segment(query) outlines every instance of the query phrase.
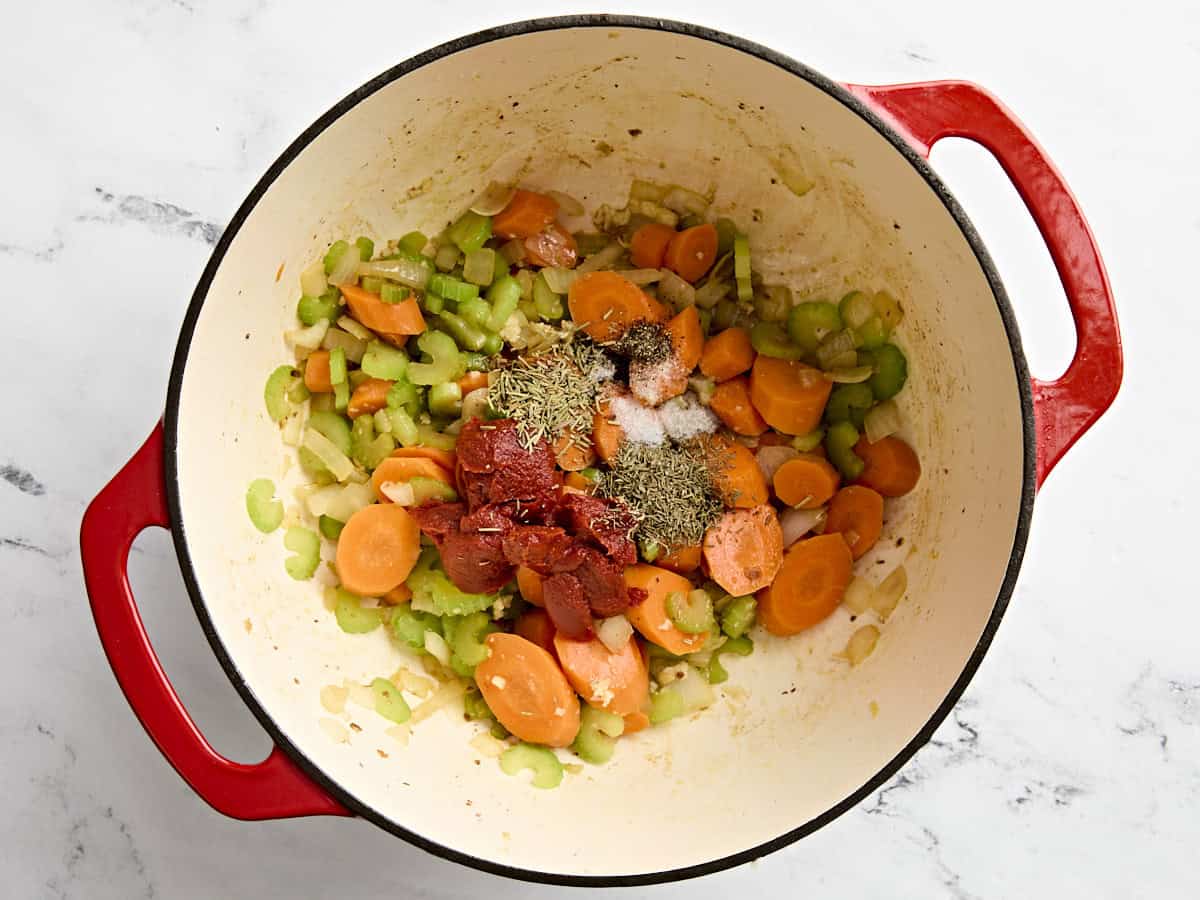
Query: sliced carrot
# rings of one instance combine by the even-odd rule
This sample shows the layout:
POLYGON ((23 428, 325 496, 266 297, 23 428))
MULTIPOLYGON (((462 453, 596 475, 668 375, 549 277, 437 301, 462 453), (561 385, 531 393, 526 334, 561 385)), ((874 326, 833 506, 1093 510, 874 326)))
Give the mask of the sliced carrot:
POLYGON ((718 237, 715 225, 706 223, 676 233, 669 244, 664 259, 665 266, 689 282, 695 282, 707 272, 715 260, 718 247, 718 237))
POLYGON ((790 437, 771 430, 768 431, 759 436, 758 447, 790 445, 791 441, 790 437))
POLYGON ((578 259, 578 246, 574 236, 556 224, 551 224, 538 234, 526 238, 524 244, 527 260, 532 264, 539 267, 553 266, 573 269, 578 259))
POLYGON ((908 493, 916 486, 921 474, 920 462, 915 452, 909 444, 894 436, 885 437, 874 443, 869 442, 864 435, 854 447, 854 452, 866 463, 856 482, 872 489, 886 497, 897 497, 908 493))
POLYGON ((632 634, 621 651, 614 652, 596 638, 584 641, 575 641, 558 634, 553 638, 558 659, 571 685, 588 704, 624 716, 638 711, 647 703, 649 692, 649 672, 636 639, 632 634))
POLYGON ((648 320, 654 322, 666 322, 672 317, 672 309, 666 304, 656 298, 647 296, 647 300, 650 310, 650 314, 648 320))
POLYGON ((373 504, 356 511, 346 523, 338 539, 336 555, 337 572, 346 590, 365 596, 378 597, 389 592, 406 579, 414 567, 420 551, 420 533, 417 524, 404 508, 393 504, 373 504))
POLYGON ((372 414, 387 406, 387 396, 394 382, 386 380, 371 378, 361 383, 353 392, 349 400, 347 411, 350 418, 354 419, 365 414, 372 414))
POLYGON ((703 545, 704 560, 710 577, 732 596, 745 596, 767 586, 774 580, 782 562, 783 550, 782 532, 778 517, 772 507, 766 504, 752 508, 727 511, 706 532, 703 545))
POLYGON ((307 389, 313 393, 329 393, 333 392, 330 369, 330 350, 316 350, 310 354, 305 363, 304 382, 307 389))
POLYGON ((546 195, 522 189, 518 189, 506 207, 492 218, 493 233, 501 237, 525 239, 536 235, 553 222, 558 210, 557 202, 546 195))
POLYGON ((583 330, 596 341, 616 340, 632 323, 641 320, 657 320, 657 313, 651 304, 650 299, 639 287, 614 271, 598 271, 585 274, 573 281, 568 291, 568 304, 572 319, 578 325, 587 325, 583 330))
POLYGON ((548 614, 542 609, 531 609, 521 614, 514 623, 514 633, 541 647, 551 654, 555 653, 554 641, 556 630, 548 614))
POLYGON ((647 564, 637 564, 626 569, 624 574, 626 586, 646 591, 648 595, 642 602, 629 608, 625 613, 626 617, 645 639, 679 656, 698 650, 707 640, 707 633, 697 634, 688 634, 676 629, 667 612, 666 605, 668 596, 675 592, 687 593, 693 586, 689 580, 670 570, 647 564))
POLYGON ((642 268, 663 268, 664 258, 669 244, 676 234, 676 229, 660 223, 648 223, 637 229, 632 236, 630 243, 630 257, 635 267, 642 268))
POLYGON ((345 298, 354 318, 369 329, 391 335, 408 335, 424 333, 426 325, 415 298, 410 297, 396 304, 384 303, 378 295, 370 293, 355 285, 345 284, 339 285, 339 289, 345 298))
POLYGON ((714 468, 714 484, 725 506, 740 508, 756 507, 769 501, 769 493, 765 477, 753 453, 742 444, 723 436, 716 436, 711 440, 714 468))
POLYGON ((592 465, 595 461, 595 454, 590 446, 582 446, 577 436, 566 431, 555 440, 553 447, 557 463, 564 471, 576 472, 592 465))
POLYGON ((840 533, 850 549, 854 559, 859 559, 875 545, 882 531, 884 502, 882 496, 873 489, 859 485, 850 485, 839 490, 830 502, 826 524, 826 533, 840 533))
POLYGON ((387 504, 391 502, 381 490, 385 483, 404 483, 415 477, 433 478, 453 487, 455 483, 453 473, 431 459, 420 457, 402 457, 390 456, 382 461, 372 474, 371 484, 376 496, 382 503, 387 504))
POLYGON ((518 635, 498 632, 489 635, 484 642, 490 655, 476 667, 475 681, 486 703, 501 724, 521 740, 553 747, 565 747, 573 741, 579 729, 580 709, 578 699, 554 657, 545 649, 518 635))
POLYGON ((424 458, 432 460, 447 470, 453 472, 456 468, 457 456, 455 452, 432 447, 419 446, 404 448, 399 448, 393 451, 391 456, 398 458, 424 458))
POLYGON ((384 332, 377 332, 380 339, 401 349, 405 349, 409 336, 406 334, 392 334, 384 332))
POLYGON ((624 716, 624 729, 621 736, 628 736, 643 730, 650 726, 650 721, 648 715, 643 712, 639 711, 624 716))
POLYGON ((698 312, 695 306, 688 306, 668 321, 665 327, 671 338, 675 355, 686 373, 691 373, 698 363, 703 351, 704 337, 698 312))
POLYGON ((757 436, 767 431, 768 426, 751 401, 749 382, 743 375, 719 383, 714 389, 708 406, 728 428, 737 434, 748 436, 757 436))
POLYGON ((486 372, 468 372, 456 381, 464 397, 465 396, 475 390, 488 387, 488 376, 486 372))
POLYGON ((776 470, 773 481, 776 496, 786 505, 803 509, 815 509, 829 502, 838 488, 840 480, 838 471, 824 459, 815 456, 803 455, 787 461, 776 470))
POLYGON ((573 488, 575 490, 583 492, 590 492, 593 485, 591 481, 577 471, 568 471, 564 479, 565 486, 573 488))
POLYGON ((702 554, 700 545, 689 546, 672 548, 669 552, 656 558, 655 563, 660 566, 682 574, 686 574, 697 570, 701 565, 702 554))
POLYGON ((781 636, 794 635, 821 622, 831 614, 841 602, 852 575, 852 557, 849 549, 839 535, 826 534, 797 542, 788 550, 780 570, 773 583, 758 594, 757 617, 770 633, 781 636))
POLYGON ((699 364, 702 373, 718 382, 722 382, 748 371, 754 363, 755 352, 751 343, 749 334, 744 328, 730 327, 709 338, 704 345, 699 364))
POLYGON ((750 393, 753 404, 768 424, 786 434, 802 435, 813 431, 819 424, 833 384, 818 370, 795 361, 772 358, 759 354, 754 363, 750 379, 750 393))
POLYGON ((380 598, 383 603, 394 606, 408 602, 412 597, 412 592, 406 584, 401 583, 380 598))
POLYGON ((593 415, 592 442, 598 456, 604 462, 611 462, 618 454, 624 438, 624 431, 619 425, 609 419, 606 404, 601 404, 601 410, 593 415))
POLYGON ((516 578, 519 592, 526 601, 538 607, 544 607, 544 577, 532 569, 525 566, 518 566, 516 573, 516 578))

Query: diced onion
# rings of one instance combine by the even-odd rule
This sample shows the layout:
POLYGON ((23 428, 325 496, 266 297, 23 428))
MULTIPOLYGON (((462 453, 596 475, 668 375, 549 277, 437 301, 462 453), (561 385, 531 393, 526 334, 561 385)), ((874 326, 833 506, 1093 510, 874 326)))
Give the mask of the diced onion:
POLYGON ((769 445, 759 448, 755 455, 756 461, 768 483, 772 481, 777 470, 786 462, 799 456, 799 452, 789 445, 769 445))
POLYGON ((870 296, 860 291, 855 291, 844 302, 844 310, 843 319, 845 324, 851 328, 859 328, 877 314, 870 296))
POLYGON ((545 193, 558 204, 560 212, 569 217, 575 217, 583 215, 585 210, 582 204, 577 200, 569 195, 556 190, 550 190, 545 193))
POLYGON ((324 264, 322 260, 318 260, 303 271, 300 276, 300 285, 302 294, 313 297, 317 297, 324 293, 327 288, 328 283, 324 269, 324 264))
POLYGON ((903 309, 897 300, 888 291, 880 291, 875 293, 873 300, 876 311, 883 321, 886 330, 890 333, 900 324, 904 316, 903 309))
POLYGON ((438 248, 434 258, 434 263, 436 268, 444 272, 449 272, 457 265, 460 255, 460 251, 458 247, 451 243, 447 243, 438 248))
POLYGON ((880 635, 879 629, 873 625, 867 625, 860 628, 853 633, 847 643, 844 654, 851 666, 856 666, 868 657, 874 650, 880 635))
POLYGON ((673 683, 672 689, 679 691, 687 710, 692 711, 704 708, 712 704, 715 698, 714 693, 707 679, 694 667, 688 666, 687 674, 681 679, 673 683))
POLYGON ((650 284, 659 281, 663 276, 662 271, 658 269, 630 269, 619 272, 625 279, 635 284, 640 285, 650 284))
POLYGON ((560 267, 546 267, 540 271, 551 291, 556 294, 562 295, 567 293, 571 285, 578 276, 577 271, 560 267))
POLYGON ((694 214, 702 217, 707 211, 709 204, 708 199, 693 191, 677 186, 672 186, 661 200, 661 204, 680 215, 694 214))
POLYGON ((321 344, 329 327, 329 320, 322 318, 311 326, 292 330, 285 333, 285 339, 293 346, 311 351, 317 349, 321 344))
POLYGON ((407 507, 416 505, 415 489, 407 482, 383 482, 379 488, 380 492, 396 505, 407 507))
MULTIPOLYGON (((444 682, 434 694, 415 709, 409 724, 414 725, 428 718, 440 710, 460 701, 465 691, 465 682, 451 676, 451 680, 444 682)), ((431 635, 435 645, 440 642, 448 660, 450 651, 443 638, 434 631, 425 631, 426 649, 429 649, 431 635)), ((438 654, 430 650, 431 655, 438 659, 438 654)))
MULTIPOLYGON (((835 368, 825 373, 825 378, 831 382, 843 384, 853 384, 865 382, 870 378, 874 371, 871 366, 856 366, 848 368, 835 368)), ((857 355, 852 351, 847 351, 844 357, 857 359, 857 355)))
POLYGON ((281 438, 285 445, 294 447, 299 446, 302 434, 303 420, 302 414, 298 412, 290 415, 285 419, 281 432, 281 438))
POLYGON ((488 285, 492 282, 495 271, 495 251, 489 248, 482 248, 466 254, 463 267, 463 278, 466 282, 482 286, 488 285))
POLYGON ((853 333, 847 329, 832 335, 817 349, 816 354, 822 369, 827 370, 835 367, 835 362, 840 362, 842 357, 856 349, 857 342, 853 333))
POLYGON ((462 402, 461 417, 462 421, 467 422, 474 418, 483 418, 487 410, 488 404, 488 389, 484 387, 470 392, 464 397, 462 402))
POLYGON ((904 566, 899 566, 885 578, 875 590, 871 606, 878 615, 881 621, 886 622, 895 609, 907 588, 907 574, 904 566))
POLYGON ((473 200, 469 210, 481 216, 494 216, 503 210, 511 201, 515 193, 515 189, 512 185, 503 184, 493 181, 473 200))
POLYGON ((677 227, 679 220, 679 215, 661 204, 650 201, 630 200, 629 209, 631 213, 644 216, 654 221, 672 228, 677 227))
POLYGON ((693 286, 670 270, 663 269, 661 279, 658 284, 659 294, 659 299, 679 309, 694 305, 696 300, 696 290, 693 286))
POLYGON ((360 275, 384 278, 395 281, 415 289, 425 289, 432 274, 430 265, 405 257, 393 259, 370 261, 359 264, 358 271, 360 275))
POLYGON ((340 328, 349 333, 356 338, 363 341, 369 341, 374 339, 374 334, 360 323, 349 316, 343 315, 337 320, 337 324, 340 328))
POLYGON ((496 738, 487 732, 480 732, 469 742, 469 746, 482 756, 498 759, 509 746, 506 742, 496 738))
POLYGON ((720 280, 711 279, 696 290, 695 302, 698 307, 705 309, 710 309, 716 306, 729 292, 733 288, 730 283, 720 280))
POLYGON ((525 260, 526 253, 524 242, 519 239, 513 239, 500 246, 500 254, 511 264, 519 264, 525 260))
POLYGON ((327 711, 334 714, 340 714, 344 710, 348 692, 345 687, 334 685, 327 685, 320 688, 319 697, 322 707, 327 711))
POLYGON ((375 498, 370 484, 347 484, 345 485, 331 485, 317 489, 304 500, 310 514, 315 517, 325 515, 344 523, 356 512, 371 504, 375 498))
POLYGON ((668 192, 668 187, 639 179, 634 179, 631 184, 629 196, 630 200, 658 202, 662 201, 668 192))
MULTIPOLYGON (((424 635, 424 649, 443 665, 449 665, 450 659, 450 648, 442 636, 431 630, 425 630, 424 635)), ((436 696, 421 706, 423 708, 437 700, 436 696)))
POLYGON ((900 430, 903 424, 898 406, 895 401, 889 399, 878 404, 868 411, 865 417, 864 425, 867 438, 870 443, 874 443, 900 430))
POLYGON ((628 643, 633 631, 632 626, 623 614, 601 620, 596 629, 596 634, 599 640, 613 653, 620 652, 628 643))
POLYGON ((359 266, 362 261, 360 248, 352 242, 338 260, 332 271, 328 275, 329 284, 340 285, 353 281, 358 274, 359 266))
POLYGON ((311 428, 306 428, 302 442, 302 446, 312 452, 325 465, 338 481, 345 481, 355 470, 354 464, 340 449, 321 433, 311 428))
POLYGON ((331 350, 341 348, 345 354, 346 360, 357 364, 361 362, 366 350, 366 342, 355 337, 347 332, 337 328, 330 328, 326 332, 321 344, 324 349, 331 350))
POLYGON ((579 274, 584 274, 609 267, 619 259, 624 251, 620 244, 615 242, 586 258, 574 271, 579 274))
POLYGON ((854 577, 847 587, 842 602, 853 615, 862 615, 872 608, 874 589, 870 582, 866 579, 861 577, 854 577))
POLYGON ((827 510, 823 507, 815 509, 788 509, 780 515, 780 523, 784 546, 789 547, 808 533, 823 525, 827 517, 827 510))
POLYGON ((369 709, 374 709, 375 705, 375 696, 371 686, 358 683, 347 680, 343 682, 343 688, 347 691, 350 702, 362 707, 369 709))

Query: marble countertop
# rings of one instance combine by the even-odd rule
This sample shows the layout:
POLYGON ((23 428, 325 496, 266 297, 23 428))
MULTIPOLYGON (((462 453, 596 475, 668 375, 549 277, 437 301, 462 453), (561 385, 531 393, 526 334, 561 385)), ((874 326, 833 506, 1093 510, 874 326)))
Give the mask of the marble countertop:
MULTIPOLYGON (((171 352, 186 302, 222 226, 266 166, 320 111, 387 66, 463 31, 565 9, 529 0, 500 8, 462 0, 426 5, 160 0, 20 5, 5 14, 11 40, 0 60, 3 117, 0 281, 6 288, 8 414, 0 434, 0 564, 4 577, 0 779, 7 811, 0 826, 0 883, 10 898, 265 897, 543 897, 567 892, 501 880, 434 859, 363 822, 327 819, 244 824, 216 815, 179 780, 138 726, 108 669, 89 617, 76 542, 83 507, 136 448, 162 410, 171 352)), ((688 884, 624 891, 624 896, 715 898, 733 895, 873 897, 1198 897, 1200 881, 1192 856, 1200 835, 1200 623, 1187 508, 1200 494, 1194 356, 1200 325, 1194 272, 1185 269, 1200 239, 1200 123, 1194 109, 1200 69, 1200 13, 1194 4, 1158 0, 1132 5, 1018 1, 988 8, 942 1, 799 4, 781 20, 776 5, 665 1, 653 5, 603 4, 606 9, 695 20, 771 45, 835 77, 869 83, 959 76, 985 84, 1020 114, 1068 177, 1095 229, 1115 286, 1127 348, 1126 384, 1112 411, 1067 457, 1039 497, 1030 548, 1009 613, 978 675, 935 739, 878 794, 809 839, 754 864, 688 884)), ((1047 255, 999 169, 978 149, 948 141, 932 159, 975 219, 1013 296, 1034 371, 1051 377, 1071 355, 1069 319, 1047 255)), ((204 733, 232 758, 258 760, 269 744, 220 671, 190 609, 167 535, 153 531, 137 542, 130 573, 161 659, 204 733)))

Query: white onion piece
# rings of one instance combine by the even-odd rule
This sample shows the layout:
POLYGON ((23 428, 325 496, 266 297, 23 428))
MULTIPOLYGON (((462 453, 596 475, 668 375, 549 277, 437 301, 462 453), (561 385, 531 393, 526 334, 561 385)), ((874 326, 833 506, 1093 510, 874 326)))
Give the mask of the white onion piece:
POLYGON ((308 495, 305 499, 305 504, 310 514, 315 517, 326 515, 345 523, 358 510, 374 502, 375 497, 369 484, 348 484, 346 485, 331 485, 319 488, 308 495))
POLYGON ((351 243, 339 259, 337 263, 329 274, 328 278, 329 284, 340 285, 353 281, 358 272, 359 265, 362 261, 360 249, 355 243, 351 243))
POLYGON ((624 615, 617 615, 612 617, 601 620, 596 628, 596 634, 599 640, 607 647, 610 652, 616 653, 621 651, 628 643, 633 632, 632 626, 624 615))
POLYGON ((295 447, 299 446, 302 434, 303 420, 302 414, 298 412, 290 415, 286 418, 281 430, 281 439, 285 445, 295 447))
POLYGON ((473 201, 469 209, 474 213, 484 216, 494 216, 500 212, 511 202, 516 190, 513 186, 492 181, 473 201))
POLYGON ((424 290, 432 274, 430 265, 405 257, 396 259, 370 261, 360 264, 357 271, 360 275, 384 278, 398 282, 412 288, 424 290))
POLYGON ((470 747, 483 756, 491 758, 499 758, 509 746, 506 742, 496 738, 487 732, 480 732, 469 743, 470 747))
POLYGON ((409 482, 384 482, 379 486, 379 491, 392 502, 400 506, 414 506, 416 502, 415 491, 409 482))
POLYGON ((629 270, 623 270, 619 273, 627 280, 638 285, 650 284, 658 281, 663 277, 661 269, 631 269, 629 270))
POLYGON ((556 294, 563 295, 567 293, 571 285, 577 278, 577 271, 560 267, 546 267, 540 271, 551 291, 556 294))
POLYGON ((321 342, 322 348, 330 350, 341 348, 348 361, 358 364, 361 362, 366 350, 366 342, 355 337, 339 328, 329 328, 321 342))
POLYGON ((349 681, 343 681, 343 688, 347 691, 349 700, 355 704, 362 707, 373 710, 375 707, 375 696, 371 686, 349 681))
MULTIPOLYGON (((451 652, 448 645, 442 636, 431 630, 426 630, 424 634, 424 649, 443 665, 449 665, 451 652)), ((422 704, 422 708, 435 702, 436 697, 422 704)))
POLYGON ((877 614, 885 623, 895 609, 907 588, 907 574, 904 566, 899 566, 885 578, 875 590, 871 603, 871 607, 877 614))
POLYGON ((843 654, 851 666, 856 666, 868 657, 874 651, 880 635, 879 629, 873 625, 866 625, 854 632, 848 641, 843 654))
POLYGON ((321 433, 311 428, 306 428, 301 446, 312 452, 330 471, 338 481, 345 481, 355 470, 354 464, 340 449, 321 433))
MULTIPOLYGON (((874 371, 872 366, 855 366, 846 368, 836 368, 825 373, 825 378, 831 382, 843 384, 853 384, 865 382, 871 377, 874 371)), ((849 359, 853 351, 849 351, 844 356, 849 359)), ((856 361, 858 354, 853 354, 856 361)))
POLYGON ((677 309, 682 309, 696 304, 696 290, 693 286, 673 272, 665 268, 661 272, 661 279, 658 284, 659 299, 670 304, 677 309))
POLYGON ((842 602, 853 615, 862 615, 872 608, 874 589, 870 582, 866 579, 861 577, 853 577, 850 582, 844 594, 842 602))
POLYGON ((337 320, 337 324, 340 328, 349 333, 359 340, 368 341, 374 339, 374 334, 360 323, 349 316, 343 315, 337 320))
POLYGON ((553 199, 558 205, 560 212, 569 217, 576 217, 584 214, 585 210, 582 204, 577 200, 569 195, 556 190, 546 191, 546 195, 553 199))
POLYGON ((801 538, 824 523, 827 517, 827 511, 824 506, 816 509, 788 509, 780 517, 780 524, 783 536, 783 543, 785 547, 789 547, 801 538))
MULTIPOLYGON (((454 704, 460 703, 465 691, 465 682, 450 674, 450 679, 442 684, 434 694, 414 709, 412 717, 407 724, 411 726, 425 720, 437 712, 454 704)), ((435 646, 440 642, 440 646, 444 649, 448 660, 450 652, 449 648, 442 637, 433 631, 426 631, 426 648, 429 649, 431 635, 435 646)), ((431 655, 438 659, 438 653, 431 650, 431 655)))
POLYGON ((903 424, 899 409, 894 400, 887 400, 876 405, 866 414, 864 424, 868 442, 874 443, 900 430, 903 424))
POLYGON ((788 445, 770 445, 759 448, 755 455, 756 461, 769 485, 777 470, 786 462, 799 456, 799 451, 788 445))
POLYGON ((688 671, 683 678, 672 683, 672 689, 679 691, 686 709, 692 711, 704 708, 714 703, 714 693, 706 678, 694 667, 688 666, 688 671))
POLYGON ((682 216, 690 214, 702 216, 706 213, 709 205, 708 199, 693 191, 674 185, 661 200, 661 204, 682 216))
POLYGON ((856 351, 857 341, 853 333, 848 330, 843 330, 832 335, 817 349, 816 354, 822 369, 826 370, 839 367, 835 365, 851 352, 856 351))
POLYGON ((300 285, 302 294, 313 297, 317 297, 324 293, 328 285, 323 260, 318 260, 303 271, 300 276, 300 285))
POLYGON ((581 275, 609 267, 619 259, 624 251, 620 244, 615 242, 586 258, 574 271, 581 275))
POLYGON ((483 418, 486 412, 488 404, 488 389, 484 387, 470 392, 462 399, 461 420, 467 422, 474 418, 483 418))
POLYGON ((317 349, 321 344, 329 327, 329 320, 322 318, 311 326, 292 330, 285 333, 285 338, 293 347, 306 349, 311 351, 317 349))
POLYGON ((710 309, 714 307, 728 294, 732 287, 728 281, 715 280, 711 279, 697 289, 695 301, 697 306, 704 309, 710 309))
POLYGON ((639 179, 634 179, 631 184, 629 196, 631 200, 659 202, 664 198, 668 191, 667 187, 639 179))

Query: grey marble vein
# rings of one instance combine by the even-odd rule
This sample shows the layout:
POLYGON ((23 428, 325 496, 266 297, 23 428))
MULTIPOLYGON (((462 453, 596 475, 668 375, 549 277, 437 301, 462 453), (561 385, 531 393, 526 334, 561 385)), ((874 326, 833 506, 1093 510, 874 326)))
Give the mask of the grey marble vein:
POLYGON ((171 203, 134 194, 118 195, 97 186, 93 191, 103 207, 102 212, 81 214, 77 219, 84 222, 131 222, 141 224, 161 233, 177 233, 189 238, 199 240, 208 245, 215 245, 223 230, 223 226, 211 221, 204 220, 192 211, 171 203))
POLYGON ((34 496, 43 496, 46 492, 45 486, 28 471, 14 464, 6 464, 0 467, 0 479, 6 482, 20 492, 34 496))

